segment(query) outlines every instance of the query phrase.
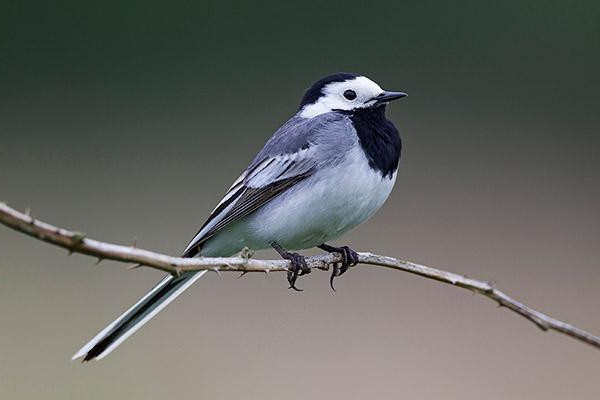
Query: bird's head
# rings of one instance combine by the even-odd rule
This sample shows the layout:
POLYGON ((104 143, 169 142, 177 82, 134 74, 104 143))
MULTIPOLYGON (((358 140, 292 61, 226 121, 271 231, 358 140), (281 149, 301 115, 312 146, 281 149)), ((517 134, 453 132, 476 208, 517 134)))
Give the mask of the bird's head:
POLYGON ((337 73, 323 78, 318 81, 309 88, 303 97, 300 106, 300 117, 311 118, 318 115, 334 111, 340 111, 351 112, 357 110, 362 110, 372 108, 374 109, 382 106, 393 100, 407 96, 407 94, 402 92, 395 92, 383 90, 379 85, 367 77, 353 73, 337 73))

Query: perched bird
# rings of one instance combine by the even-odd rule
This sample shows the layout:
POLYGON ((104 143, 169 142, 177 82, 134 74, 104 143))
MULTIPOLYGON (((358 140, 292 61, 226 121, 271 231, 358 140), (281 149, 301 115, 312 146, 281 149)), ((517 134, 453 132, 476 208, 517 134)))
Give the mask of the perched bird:
MULTIPOLYGON (((407 96, 402 92, 387 92, 367 77, 352 73, 338 73, 323 78, 308 89, 301 101, 299 111, 275 132, 244 172, 234 183, 183 252, 183 257, 210 256, 231 256, 246 247, 255 250, 272 247, 284 258, 291 261, 288 279, 291 288, 296 289, 296 277, 310 271, 303 255, 288 251, 318 247, 328 252, 340 252, 343 262, 332 271, 331 280, 358 262, 358 254, 347 246, 336 247, 326 244, 368 219, 380 208, 389 195, 394 185, 401 152, 401 139, 396 127, 384 116, 388 102, 407 96)), ((184 273, 180 276, 167 275, 145 296, 78 351, 73 357, 87 361, 105 357, 205 273, 205 271, 184 273)))

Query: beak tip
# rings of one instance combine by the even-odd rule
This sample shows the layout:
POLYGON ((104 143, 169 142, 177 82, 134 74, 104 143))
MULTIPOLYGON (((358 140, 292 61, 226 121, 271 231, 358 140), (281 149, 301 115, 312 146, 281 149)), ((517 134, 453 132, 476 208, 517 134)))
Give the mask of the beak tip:
POLYGON ((379 103, 385 103, 405 97, 409 96, 408 95, 407 93, 403 92, 384 91, 384 92, 379 95, 374 99, 379 103))

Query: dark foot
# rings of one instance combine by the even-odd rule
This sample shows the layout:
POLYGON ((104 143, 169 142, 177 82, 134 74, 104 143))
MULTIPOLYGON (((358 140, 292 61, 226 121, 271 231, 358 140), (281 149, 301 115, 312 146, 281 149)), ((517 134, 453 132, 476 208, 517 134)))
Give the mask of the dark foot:
POLYGON ((298 291, 303 291, 295 286, 296 281, 299 276, 305 275, 311 272, 311 271, 306 262, 305 257, 297 253, 288 252, 284 249, 276 242, 272 242, 271 245, 279 254, 283 258, 291 261, 291 265, 287 273, 287 278, 291 289, 298 291))
POLYGON ((333 265, 333 270, 332 274, 330 278, 330 284, 331 288, 335 291, 333 284, 334 278, 340 276, 347 271, 349 267, 356 265, 359 261, 357 253, 348 246, 336 247, 325 244, 322 244, 317 247, 330 253, 338 252, 342 256, 342 260, 341 265, 337 264, 337 263, 333 265))

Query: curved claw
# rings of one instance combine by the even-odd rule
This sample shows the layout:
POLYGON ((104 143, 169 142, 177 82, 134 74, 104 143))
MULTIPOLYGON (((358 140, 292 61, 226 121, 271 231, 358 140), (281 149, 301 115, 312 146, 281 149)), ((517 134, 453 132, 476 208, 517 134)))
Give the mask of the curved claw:
POLYGON ((305 290, 301 289, 300 289, 295 286, 295 282, 289 286, 288 289, 293 289, 293 290, 298 292, 302 292, 305 290))
POLYGON ((333 270, 331 275, 330 278, 330 286, 333 291, 336 292, 336 290, 333 284, 334 280, 334 278, 340 275, 340 269, 338 263, 334 263, 332 266, 333 270))
POLYGON ((290 271, 288 271, 288 281, 290 285, 289 289, 290 288, 296 291, 304 291, 296 287, 295 284, 298 277, 310 273, 310 270, 307 265, 304 257, 293 252, 293 258, 290 259, 291 263, 290 271))
POLYGON ((334 278, 340 276, 346 272, 351 266, 358 264, 359 260, 358 253, 351 249, 349 246, 335 247, 326 244, 322 244, 318 246, 318 247, 328 252, 332 253, 336 252, 340 254, 342 259, 341 262, 341 266, 337 263, 333 264, 333 270, 330 279, 330 284, 331 288, 335 291, 333 284, 334 278))
POLYGON ((341 266, 338 277, 339 276, 346 272, 350 266, 351 267, 357 265, 359 261, 358 253, 353 250, 347 246, 343 246, 339 248, 339 249, 343 259, 342 268, 341 266))
POLYGON ((306 262, 305 257, 297 253, 292 253, 285 250, 276 242, 272 242, 271 245, 281 256, 281 257, 290 261, 290 266, 287 273, 287 279, 290 285, 288 289, 293 289, 296 291, 304 291, 296 287, 295 284, 298 277, 310 273, 311 271, 306 262))

